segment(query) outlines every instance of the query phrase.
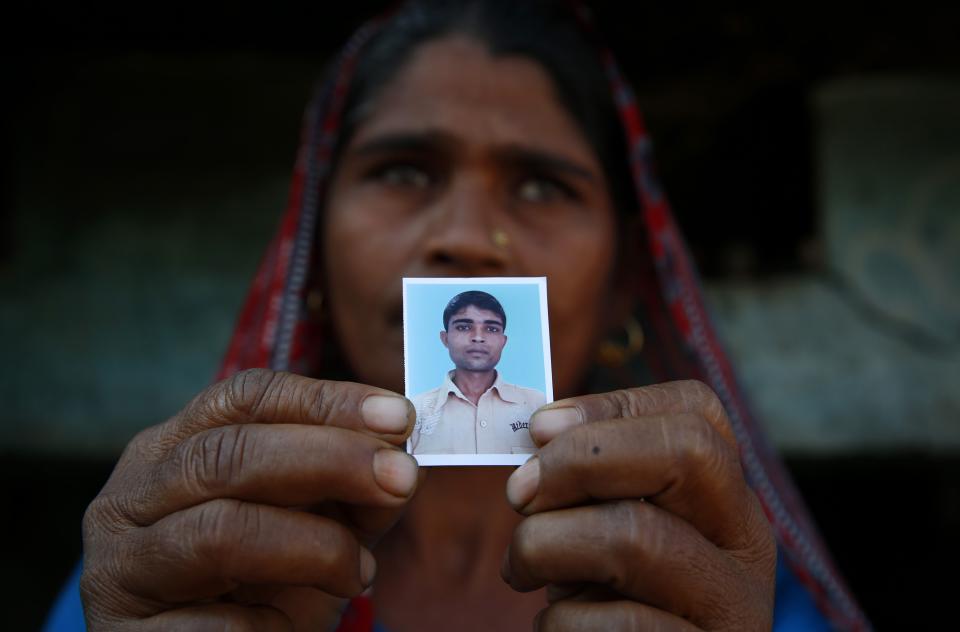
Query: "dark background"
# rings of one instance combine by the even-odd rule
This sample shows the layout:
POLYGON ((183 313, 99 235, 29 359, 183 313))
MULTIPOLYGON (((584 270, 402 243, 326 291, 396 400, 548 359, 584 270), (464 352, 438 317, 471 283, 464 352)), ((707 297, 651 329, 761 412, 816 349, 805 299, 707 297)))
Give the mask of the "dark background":
MULTIPOLYGON (((811 132, 806 99, 815 83, 846 74, 957 75, 960 71, 960 6, 872 5, 868 10, 835 4, 741 9, 661 3, 629 8, 633 3, 596 3, 599 20, 639 94, 653 134, 661 175, 704 273, 709 279, 735 275, 787 275, 816 267, 819 224, 814 201, 811 132)), ((960 458, 950 453, 897 452, 886 454, 787 455, 789 465, 851 587, 879 629, 940 629, 952 623, 951 574, 960 560, 955 534, 960 532, 960 458)), ((237 4, 54 6, 47 4, 21 10, 5 20, 3 142, 13 137, 25 113, 43 105, 21 96, 38 94, 36 84, 50 81, 49 68, 136 53, 198 58, 223 51, 316 62, 317 73, 358 21, 377 10, 370 3, 354 2, 332 9, 324 2, 298 8, 279 1, 243 10, 237 4)), ((114 458, 86 459, 12 453, 0 455, 0 475, 8 501, 4 520, 2 593, 12 606, 6 629, 37 628, 61 583, 80 554, 79 518, 109 474, 114 458)), ((20 245, 12 221, 19 156, 0 144, 0 263, 20 245)), ((269 145, 281 164, 288 164, 295 148, 299 112, 291 112, 288 136, 269 145)))

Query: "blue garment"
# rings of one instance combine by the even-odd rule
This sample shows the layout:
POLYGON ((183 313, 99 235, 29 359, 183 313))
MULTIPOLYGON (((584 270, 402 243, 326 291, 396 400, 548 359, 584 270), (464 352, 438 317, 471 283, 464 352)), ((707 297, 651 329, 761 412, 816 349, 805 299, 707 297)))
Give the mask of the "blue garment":
MULTIPOLYGON (((832 629, 816 607, 810 595, 779 555, 777 570, 777 580, 773 632, 828 632, 832 629)), ((62 590, 41 632, 86 632, 79 592, 79 578, 82 567, 79 563, 62 590)), ((388 632, 381 624, 375 623, 373 632, 388 632)))
POLYGON ((80 597, 79 584, 80 575, 82 570, 82 561, 77 564, 57 598, 42 629, 42 632, 86 632, 86 629, 80 597))
POLYGON ((773 632, 829 632, 832 628, 817 608, 810 594, 785 562, 781 553, 777 562, 776 589, 773 632))

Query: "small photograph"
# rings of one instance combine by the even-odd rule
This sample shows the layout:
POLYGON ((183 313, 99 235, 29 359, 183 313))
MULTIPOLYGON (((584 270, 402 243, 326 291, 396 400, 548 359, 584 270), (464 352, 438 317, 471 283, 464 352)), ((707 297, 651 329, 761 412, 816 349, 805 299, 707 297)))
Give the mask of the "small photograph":
POLYGON ((529 418, 536 409, 553 400, 553 392, 545 277, 507 277, 499 278, 403 278, 405 394, 414 404, 418 417, 406 449, 423 465, 518 465, 524 463, 537 449, 529 434, 529 418))

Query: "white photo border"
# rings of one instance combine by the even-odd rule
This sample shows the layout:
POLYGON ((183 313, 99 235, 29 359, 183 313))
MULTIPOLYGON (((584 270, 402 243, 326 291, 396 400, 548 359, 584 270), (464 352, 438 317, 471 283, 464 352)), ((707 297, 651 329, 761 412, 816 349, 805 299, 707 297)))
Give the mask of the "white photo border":
MULTIPOLYGON (((407 390, 411 380, 408 358, 409 345, 407 324, 408 320, 408 285, 467 285, 482 289, 484 285, 534 285, 538 288, 540 311, 540 328, 542 340, 546 403, 554 402, 552 366, 547 298, 546 277, 465 277, 419 278, 405 277, 402 280, 403 318, 404 389, 406 398, 413 397, 407 390)), ((473 466, 496 465, 521 465, 534 456, 535 452, 527 454, 500 453, 476 454, 430 454, 420 455, 412 454, 409 437, 406 443, 406 449, 417 461, 420 466, 473 466)))

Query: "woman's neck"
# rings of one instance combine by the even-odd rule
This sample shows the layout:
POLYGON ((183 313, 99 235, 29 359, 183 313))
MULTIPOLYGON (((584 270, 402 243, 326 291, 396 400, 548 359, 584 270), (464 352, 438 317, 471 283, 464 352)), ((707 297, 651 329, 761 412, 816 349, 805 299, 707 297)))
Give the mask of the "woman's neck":
POLYGON ((523 595, 514 592, 500 579, 499 570, 503 555, 521 518, 508 505, 505 496, 505 483, 513 469, 502 467, 445 467, 431 468, 402 520, 377 547, 378 577, 374 587, 374 597, 378 613, 389 629, 433 629, 430 619, 436 618, 436 629, 449 629, 452 621, 444 616, 469 616, 457 624, 458 629, 512 627, 523 621, 527 629, 532 618, 545 604, 543 595, 538 593, 523 595))
POLYGON ((488 564, 495 572, 499 567, 501 556, 520 518, 507 504, 505 493, 506 481, 512 470, 506 467, 443 467, 431 468, 401 522, 388 537, 402 545, 406 563, 428 568, 437 578, 444 577, 444 582, 470 581, 470 576, 483 571, 483 566, 488 564))

